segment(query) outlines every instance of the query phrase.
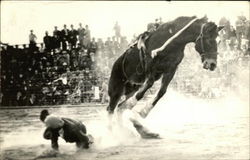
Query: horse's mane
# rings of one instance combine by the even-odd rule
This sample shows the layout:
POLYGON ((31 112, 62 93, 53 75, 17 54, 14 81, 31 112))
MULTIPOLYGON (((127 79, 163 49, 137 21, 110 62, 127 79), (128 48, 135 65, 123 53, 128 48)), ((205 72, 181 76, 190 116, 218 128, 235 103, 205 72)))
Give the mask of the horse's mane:
MULTIPOLYGON (((164 37, 165 36, 169 38, 174 34, 181 30, 184 27, 190 22, 194 19, 198 17, 195 16, 180 16, 173 20, 162 24, 158 27, 156 31, 150 33, 149 37, 146 41, 146 47, 148 43, 153 37, 154 41, 154 44, 160 41, 161 40, 157 40, 158 36, 160 37, 164 37)), ((192 30, 195 30, 196 33, 197 27, 200 27, 202 23, 203 24, 208 23, 207 21, 208 20, 206 16, 202 17, 204 18, 200 18, 195 21, 196 24, 194 28, 192 28, 192 30)), ((211 24, 206 26, 209 26, 204 28, 204 32, 207 31, 211 31, 209 30, 215 29, 217 28, 215 24, 211 25, 211 24)), ((209 22, 209 23, 213 23, 214 22, 209 22)), ((200 28, 199 29, 200 31, 200 28)))
POLYGON ((184 24, 188 24, 186 23, 192 19, 196 18, 196 16, 189 17, 187 16, 181 16, 179 17, 178 17, 175 19, 171 21, 164 23, 163 24, 159 26, 157 30, 162 30, 163 28, 163 30, 167 29, 171 27, 172 29, 176 29, 180 28, 184 26, 184 24))

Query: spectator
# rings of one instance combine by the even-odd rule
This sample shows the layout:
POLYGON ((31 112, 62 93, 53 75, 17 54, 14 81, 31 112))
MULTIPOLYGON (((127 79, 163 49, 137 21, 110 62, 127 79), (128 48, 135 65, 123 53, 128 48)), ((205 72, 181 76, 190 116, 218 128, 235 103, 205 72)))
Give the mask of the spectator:
POLYGON ((80 45, 82 48, 84 45, 84 41, 85 33, 85 29, 83 28, 81 23, 79 23, 78 33, 78 37, 80 45))
POLYGON ((70 43, 72 48, 76 48, 77 38, 78 32, 75 30, 73 25, 71 25, 71 30, 69 32, 69 43, 70 43))
POLYGON ((85 31, 84 44, 85 47, 89 46, 90 40, 91 42, 91 35, 88 25, 85 26, 85 31))
POLYGON ((35 34, 34 35, 33 30, 30 30, 29 40, 30 44, 30 46, 29 47, 33 49, 36 47, 36 42, 37 38, 35 34))
POLYGON ((116 38, 114 37, 112 37, 112 44, 111 42, 112 46, 112 50, 115 55, 115 56, 119 56, 120 54, 119 55, 120 49, 120 45, 116 38))
POLYGON ((108 98, 108 85, 107 80, 108 80, 106 77, 104 81, 103 79, 101 90, 102 97, 101 102, 103 104, 107 102, 108 98))
POLYGON ((88 49, 88 55, 90 55, 90 53, 94 53, 95 54, 98 46, 97 45, 97 41, 96 43, 95 38, 92 38, 92 40, 89 44, 88 49))
POLYGON ((97 46, 98 50, 103 50, 104 48, 104 44, 101 38, 98 38, 97 43, 98 48, 97 46))
POLYGON ((117 38, 118 42, 121 36, 121 28, 117 21, 116 22, 113 29, 115 32, 115 37, 117 38))
POLYGON ((155 23, 154 24, 156 30, 158 28, 160 24, 159 25, 159 20, 157 19, 155 19, 155 23))
POLYGON ((128 48, 128 44, 127 37, 125 36, 121 38, 121 43, 120 44, 122 52, 123 51, 124 51, 128 48))
POLYGON ((105 47, 107 48, 111 48, 112 44, 111 38, 109 36, 105 42, 105 47))
POLYGON ((228 39, 229 38, 228 35, 229 37, 228 32, 230 31, 230 27, 231 25, 229 20, 224 17, 222 17, 219 22, 219 26, 224 26, 223 30, 225 31, 224 37, 225 35, 224 39, 228 39))
MULTIPOLYGON (((44 44, 42 43, 40 44, 39 53, 43 53, 45 51, 44 44)), ((50 41, 51 39, 53 37, 50 37, 50 41)))
POLYGON ((62 45, 62 49, 65 50, 67 49, 67 43, 69 39, 69 30, 68 30, 66 25, 64 25, 64 27, 62 31, 61 32, 61 37, 62 45))
POLYGON ((56 49, 57 49, 61 47, 60 45, 60 41, 62 40, 61 36, 61 32, 57 29, 57 26, 54 27, 53 36, 53 47, 51 48, 56 49))
POLYGON ((92 63, 91 60, 90 56, 87 54, 87 50, 83 50, 85 51, 79 56, 79 69, 81 70, 85 70, 87 68, 91 68, 92 63))
POLYGON ((246 23, 246 34, 245 32, 246 36, 247 41, 248 39, 248 45, 247 43, 248 48, 247 53, 248 51, 248 56, 250 56, 250 21, 249 19, 246 23))
POLYGON ((46 30, 45 35, 43 39, 43 41, 45 45, 45 51, 49 51, 47 52, 51 51, 52 47, 52 37, 48 35, 48 30, 47 32, 46 30))
POLYGON ((159 21, 159 25, 162 25, 163 24, 162 19, 160 16, 159 21))
POLYGON ((83 48, 80 50, 79 51, 77 54, 76 50, 72 50, 70 56, 70 67, 72 68, 69 68, 73 71, 75 71, 79 65, 78 66, 78 61, 79 55, 83 52, 83 48))
POLYGON ((155 31, 156 27, 155 23, 149 23, 147 26, 147 31, 150 32, 155 31))
POLYGON ((233 50, 236 43, 236 32, 233 26, 230 26, 230 29, 228 33, 228 37, 229 45, 228 43, 230 50, 233 50))
POLYGON ((246 17, 242 15, 237 17, 236 26, 236 33, 238 45, 237 49, 238 48, 240 51, 241 49, 241 39, 243 38, 245 31, 245 29, 246 17))

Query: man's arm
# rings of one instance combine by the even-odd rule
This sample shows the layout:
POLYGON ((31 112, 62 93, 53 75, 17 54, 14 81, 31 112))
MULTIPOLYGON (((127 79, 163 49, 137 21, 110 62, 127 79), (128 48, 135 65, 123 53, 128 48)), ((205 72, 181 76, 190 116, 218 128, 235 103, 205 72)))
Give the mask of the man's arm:
POLYGON ((51 140, 51 147, 56 150, 58 150, 59 147, 58 142, 58 138, 59 134, 57 129, 55 129, 47 128, 44 133, 43 136, 45 139, 51 140))
POLYGON ((58 132, 56 132, 52 131, 51 143, 51 147, 56 150, 58 150, 59 147, 58 142, 58 132))

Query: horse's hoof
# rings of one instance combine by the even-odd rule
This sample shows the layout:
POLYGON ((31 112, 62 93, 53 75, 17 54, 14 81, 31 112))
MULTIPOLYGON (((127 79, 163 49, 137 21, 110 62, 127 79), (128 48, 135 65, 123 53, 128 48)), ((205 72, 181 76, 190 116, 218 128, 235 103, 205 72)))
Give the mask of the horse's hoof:
POLYGON ((107 110, 107 111, 109 115, 113 115, 114 113, 115 112, 111 110, 107 110))
POLYGON ((144 128, 137 128, 138 133, 140 134, 141 138, 146 139, 156 139, 160 138, 160 135, 157 133, 155 133, 151 132, 144 128))
POLYGON ((140 112, 139 114, 142 118, 146 118, 147 114, 144 112, 140 112))

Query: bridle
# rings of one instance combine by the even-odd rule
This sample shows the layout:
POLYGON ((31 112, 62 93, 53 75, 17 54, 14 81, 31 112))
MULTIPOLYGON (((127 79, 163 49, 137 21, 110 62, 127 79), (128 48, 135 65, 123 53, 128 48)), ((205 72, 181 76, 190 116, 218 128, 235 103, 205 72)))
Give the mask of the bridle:
POLYGON ((217 54, 219 53, 215 52, 205 52, 204 45, 204 36, 203 31, 204 33, 204 27, 206 24, 207 23, 203 23, 201 27, 200 33, 198 37, 196 39, 196 44, 197 42, 200 38, 201 46, 201 51, 202 53, 200 54, 203 59, 205 57, 206 55, 206 57, 215 59, 217 58, 217 54))

